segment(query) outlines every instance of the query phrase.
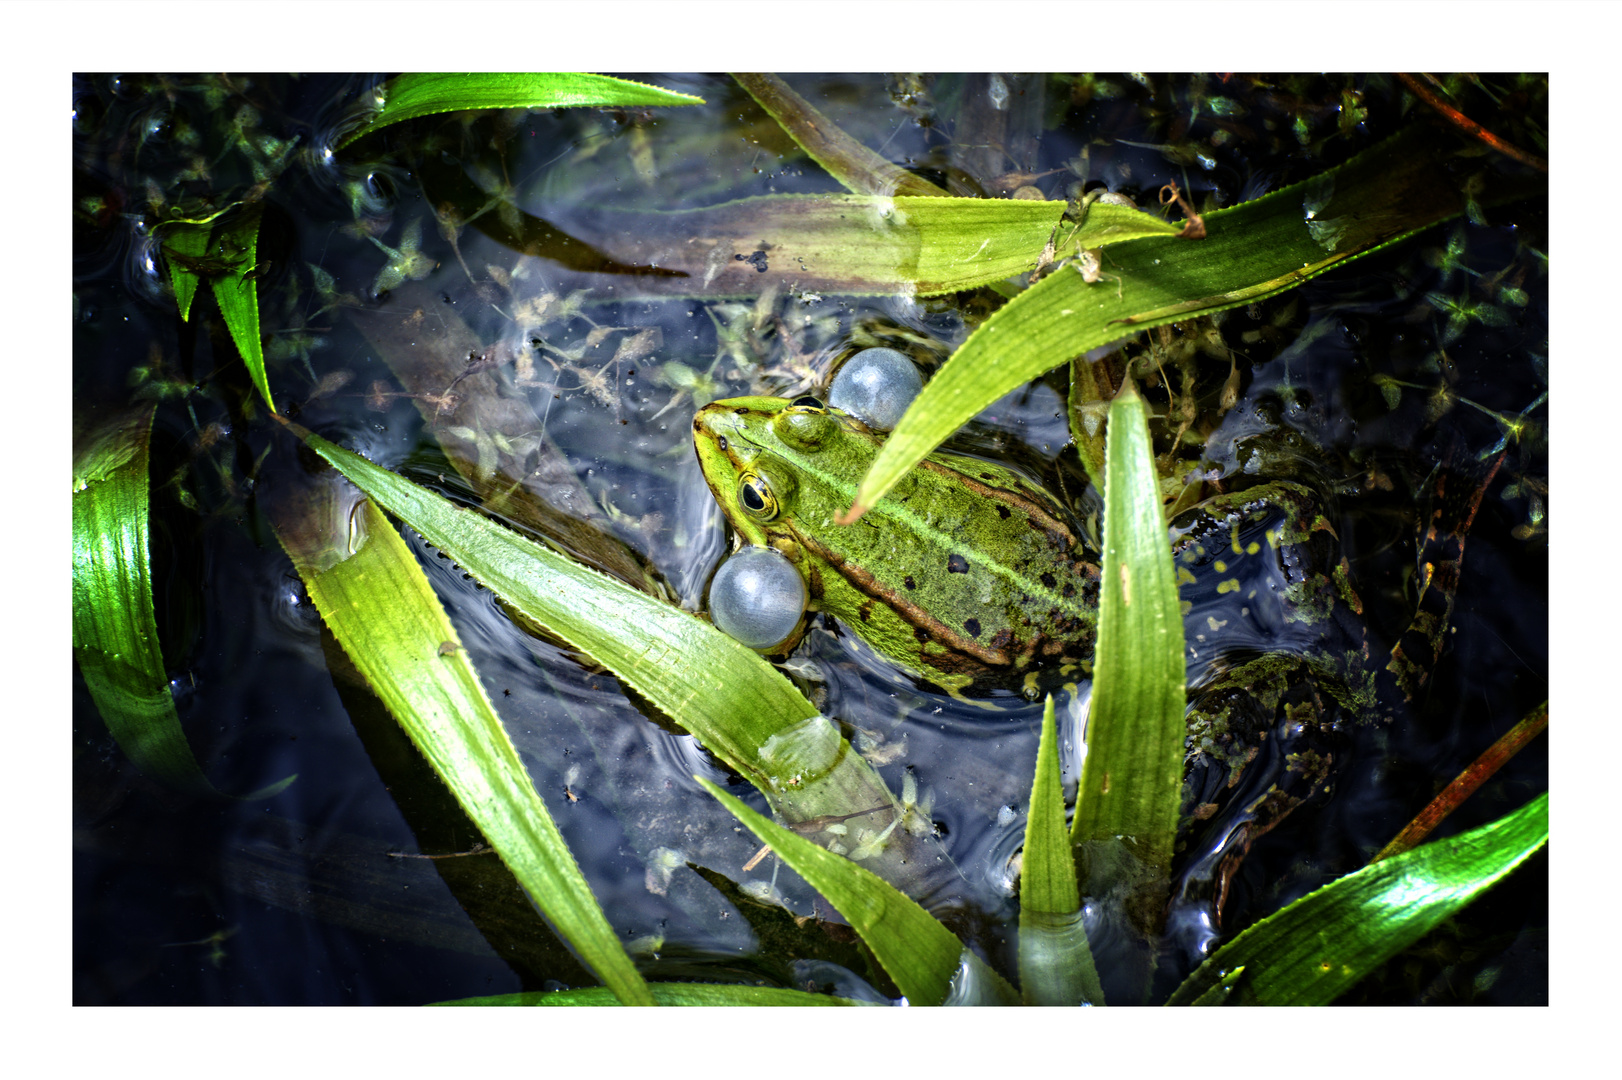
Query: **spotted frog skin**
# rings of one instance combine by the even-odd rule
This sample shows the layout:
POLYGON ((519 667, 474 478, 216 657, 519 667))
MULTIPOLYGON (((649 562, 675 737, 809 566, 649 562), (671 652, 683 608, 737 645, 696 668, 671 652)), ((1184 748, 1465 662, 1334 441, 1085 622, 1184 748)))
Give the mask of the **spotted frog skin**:
POLYGON ((1095 639, 1098 569, 1064 510, 1042 488, 1005 466, 941 451, 927 456, 888 496, 852 525, 835 525, 883 443, 883 436, 816 398, 744 397, 714 402, 694 417, 695 446, 708 484, 730 522, 748 544, 775 547, 791 560, 807 581, 811 609, 833 613, 880 653, 911 672, 954 692, 993 675, 1017 674, 1038 665, 1089 669, 1095 639))

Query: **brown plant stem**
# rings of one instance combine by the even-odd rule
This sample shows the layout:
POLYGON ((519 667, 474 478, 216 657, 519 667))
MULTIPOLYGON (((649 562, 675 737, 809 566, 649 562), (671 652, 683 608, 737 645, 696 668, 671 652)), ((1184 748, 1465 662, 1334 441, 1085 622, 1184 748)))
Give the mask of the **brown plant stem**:
POLYGON ((1477 139, 1495 150, 1546 173, 1548 169, 1547 161, 1527 152, 1504 140, 1444 102, 1411 74, 1399 73, 1397 77, 1410 92, 1466 134, 1477 139))
POLYGON ((1407 851, 1418 845, 1444 819, 1533 738, 1545 730, 1548 723, 1548 707, 1545 701, 1501 737, 1462 772, 1440 793, 1383 849, 1370 860, 1370 864, 1407 851))

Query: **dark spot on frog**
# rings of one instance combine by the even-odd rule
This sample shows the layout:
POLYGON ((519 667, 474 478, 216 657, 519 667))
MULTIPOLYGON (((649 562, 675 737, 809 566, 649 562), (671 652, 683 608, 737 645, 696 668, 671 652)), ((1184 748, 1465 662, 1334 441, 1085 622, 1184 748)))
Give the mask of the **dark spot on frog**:
POLYGON ((965 629, 971 637, 978 638, 982 632, 982 628, 980 623, 977 619, 971 618, 963 624, 965 629))
POLYGON ((967 573, 969 568, 967 560, 960 554, 954 553, 949 556, 947 567, 949 573, 967 573))
POLYGON ((913 632, 915 639, 921 643, 926 642, 930 640, 930 632, 924 628, 916 627, 913 632))
POLYGON ((755 267, 756 271, 764 274, 768 268, 767 256, 764 250, 757 250, 752 255, 735 254, 735 260, 745 262, 755 267))
POLYGON ((1068 598, 1074 596, 1076 592, 1076 589, 1073 583, 1067 583, 1061 591, 1062 595, 1068 598))
POLYGON ((1014 644, 1014 634, 1010 629, 999 629, 989 642, 990 647, 997 650, 1006 650, 1014 644))
POLYGON ((1011 511, 1006 506, 999 504, 997 508, 1000 517, 1005 520, 1011 516, 1011 511))
POLYGON ((869 623, 874 601, 870 599, 861 604, 859 608, 859 616, 864 623, 869 623))
POLYGON ((1057 584, 1056 579, 1050 572, 1043 572, 1040 577, 1042 584, 1046 587, 1050 589, 1054 588, 1057 584))
POLYGON ((914 578, 910 575, 906 575, 903 580, 905 587, 911 590, 916 589, 916 584, 914 578))

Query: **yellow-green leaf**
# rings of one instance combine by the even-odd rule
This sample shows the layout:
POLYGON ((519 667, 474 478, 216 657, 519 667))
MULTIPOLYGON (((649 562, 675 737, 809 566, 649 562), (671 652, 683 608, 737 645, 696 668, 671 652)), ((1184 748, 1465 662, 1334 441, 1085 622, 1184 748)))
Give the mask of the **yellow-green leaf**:
POLYGON ((1045 705, 1021 868, 1018 963, 1023 1000, 1030 1005, 1104 1005, 1104 997, 1081 918, 1075 867, 1066 826, 1053 700, 1049 694, 1045 705))
POLYGON ((162 244, 179 313, 183 321, 189 321, 189 313, 200 280, 199 275, 184 265, 184 260, 199 258, 207 251, 211 230, 208 225, 199 225, 186 222, 176 222, 165 229, 162 244))
POLYGON ((449 620, 419 564, 387 518, 371 503, 329 483, 312 488, 301 502, 284 504, 275 529, 323 618, 352 661, 534 901, 598 976, 627 1004, 654 1004, 653 998, 607 920, 506 733, 449 620), (335 540, 322 527, 335 519, 347 525, 335 540))
MULTIPOLYGON (((795 822, 895 805, 894 798, 875 771, 790 683, 757 654, 698 618, 573 561, 470 510, 466 510, 310 433, 305 442, 372 498, 399 517, 521 613, 607 667, 615 676, 699 739, 705 747, 758 787, 786 819, 795 822)), ((869 863, 890 881, 915 881, 939 862, 939 852, 904 831, 869 863)))

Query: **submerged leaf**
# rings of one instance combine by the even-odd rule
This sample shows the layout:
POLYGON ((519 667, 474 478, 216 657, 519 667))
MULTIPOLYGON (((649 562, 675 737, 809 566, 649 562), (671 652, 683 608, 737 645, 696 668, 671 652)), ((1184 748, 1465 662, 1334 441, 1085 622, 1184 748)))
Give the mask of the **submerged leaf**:
POLYGON ((1545 793, 1523 808, 1468 833, 1432 843, 1367 866, 1304 897, 1254 925, 1217 950, 1174 993, 1167 1004, 1212 1003, 1274 1005, 1328 1004, 1380 965, 1454 914, 1548 842, 1548 797, 1545 793))
POLYGON ((381 88, 382 105, 376 114, 364 125, 342 138, 339 148, 384 127, 418 117, 447 112, 480 109, 583 107, 635 107, 704 104, 701 98, 611 76, 575 73, 406 73, 392 79, 381 88))
POLYGON ((1059 201, 863 195, 757 196, 699 209, 665 213, 605 209, 582 212, 574 226, 579 236, 566 245, 538 221, 523 234, 547 238, 543 249, 512 239, 514 247, 559 259, 576 258, 582 238, 612 267, 657 266, 658 274, 641 276, 639 286, 648 293, 674 296, 747 297, 782 288, 798 295, 894 295, 933 296, 1003 282, 1036 269, 1052 241, 1059 257, 1102 246, 1159 237, 1162 252, 1179 228, 1141 210, 1095 203, 1078 226, 1061 221, 1068 204, 1059 201))
POLYGON ((369 500, 345 495, 329 483, 311 490, 301 505, 286 504, 276 524, 277 533, 334 637, 514 875, 560 933, 624 1003, 655 1003, 598 903, 521 761, 420 565, 386 517, 369 500), (342 522, 337 539, 325 530, 332 521, 342 522))
POLYGON ((734 73, 733 77, 809 156, 852 192, 863 195, 882 195, 947 196, 947 192, 936 185, 890 162, 846 133, 775 75, 734 73))

